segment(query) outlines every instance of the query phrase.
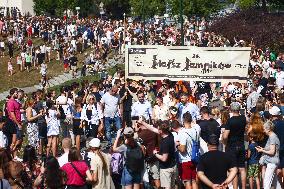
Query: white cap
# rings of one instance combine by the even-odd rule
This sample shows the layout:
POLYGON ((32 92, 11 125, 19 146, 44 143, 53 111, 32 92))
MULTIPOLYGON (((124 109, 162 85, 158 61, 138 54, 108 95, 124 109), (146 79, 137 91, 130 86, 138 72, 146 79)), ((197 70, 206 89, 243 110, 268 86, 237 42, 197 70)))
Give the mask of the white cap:
POLYGON ((98 138, 94 138, 89 142, 89 146, 95 148, 101 147, 100 146, 100 140, 98 138))
POLYGON ((273 106, 270 110, 269 108, 269 112, 272 116, 276 116, 281 115, 281 111, 277 106, 273 106))

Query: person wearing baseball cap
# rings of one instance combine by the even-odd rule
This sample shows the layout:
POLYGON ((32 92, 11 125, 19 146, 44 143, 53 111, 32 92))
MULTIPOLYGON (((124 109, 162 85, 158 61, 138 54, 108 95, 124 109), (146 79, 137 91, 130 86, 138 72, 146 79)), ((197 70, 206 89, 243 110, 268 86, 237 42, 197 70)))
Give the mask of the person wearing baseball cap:
MULTIPOLYGON (((246 129, 246 118, 245 116, 240 114, 240 110, 241 106, 240 103, 236 102, 232 102, 230 106, 231 114, 232 112, 232 117, 228 119, 223 136, 223 142, 226 146, 225 150, 231 157, 232 158, 236 160, 236 165, 240 173, 241 179, 241 188, 246 188, 246 170, 245 168, 246 154, 244 142, 244 138, 246 129)), ((237 175, 234 179, 233 184, 234 188, 238 188, 238 177, 237 175)))
POLYGON ((278 168, 278 172, 282 172, 282 177, 284 174, 284 121, 282 116, 281 115, 281 111, 279 107, 275 106, 273 106, 270 110, 269 108, 269 112, 271 116, 271 120, 273 123, 275 127, 274 130, 275 133, 279 139, 280 143, 279 155, 280 159, 280 163, 278 168))
POLYGON ((134 137, 134 132, 133 128, 129 127, 126 127, 123 132, 123 133, 125 137, 125 138, 129 138, 134 137))
POLYGON ((90 170, 92 171, 93 180, 95 183, 92 188, 98 189, 105 188, 110 188, 111 184, 110 167, 110 163, 109 165, 110 159, 107 154, 103 153, 100 148, 101 147, 101 143, 99 139, 98 138, 94 138, 89 142, 89 146, 92 152, 93 152, 93 156, 91 159, 91 166, 90 170))
POLYGON ((114 142, 113 147, 113 152, 116 152, 124 154, 125 165, 122 171, 121 184, 123 186, 138 188, 140 187, 140 183, 142 182, 142 174, 141 174, 144 168, 144 151, 143 147, 134 140, 134 131, 131 127, 127 127, 123 130, 124 129, 119 129, 117 132, 117 136, 114 142), (119 144, 120 138, 121 140, 121 135, 123 132, 124 143, 120 145, 119 144))

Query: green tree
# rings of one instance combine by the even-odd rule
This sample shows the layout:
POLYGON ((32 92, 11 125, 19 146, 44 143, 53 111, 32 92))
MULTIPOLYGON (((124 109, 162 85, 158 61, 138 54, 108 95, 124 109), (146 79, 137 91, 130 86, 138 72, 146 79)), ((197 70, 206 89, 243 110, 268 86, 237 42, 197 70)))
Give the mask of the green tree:
POLYGON ((58 5, 56 9, 57 16, 62 16, 67 8, 68 11, 69 10, 70 10, 75 13, 75 8, 78 4, 78 0, 57 0, 57 3, 58 5))
POLYGON ((131 7, 133 8, 132 11, 133 16, 137 16, 142 18, 143 14, 145 14, 145 17, 152 17, 155 15, 161 15, 166 12, 165 11, 166 5, 166 1, 164 0, 130 0, 129 2, 130 6, 131 7), (144 13, 143 10, 143 1, 144 1, 144 13))
POLYGON ((61 16, 63 15, 65 10, 68 9, 74 12, 75 14, 75 7, 80 7, 80 11, 84 16, 88 16, 89 13, 92 13, 93 10, 95 5, 94 0, 56 0, 58 1, 52 0, 34 0, 34 9, 37 15, 41 14, 43 13, 52 15, 61 16))
MULTIPOLYGON (((186 15, 191 15, 208 16, 208 15, 221 9, 222 8, 224 4, 220 3, 220 1, 218 0, 192 0, 188 1, 186 0, 182 0, 183 9, 183 14, 186 15)), ((173 9, 173 14, 175 15, 179 15, 180 9, 180 2, 181 0, 170 0, 170 3, 173 9)))
POLYGON ((284 1, 282 0, 236 0, 236 3, 241 7, 239 8, 245 9, 253 7, 261 7, 263 11, 267 11, 268 9, 268 4, 270 8, 271 7, 278 8, 284 7, 284 1))
POLYGON ((34 10, 37 15, 43 14, 44 12, 44 14, 49 13, 47 14, 55 15, 55 11, 57 7, 57 1, 51 0, 34 0, 34 10))

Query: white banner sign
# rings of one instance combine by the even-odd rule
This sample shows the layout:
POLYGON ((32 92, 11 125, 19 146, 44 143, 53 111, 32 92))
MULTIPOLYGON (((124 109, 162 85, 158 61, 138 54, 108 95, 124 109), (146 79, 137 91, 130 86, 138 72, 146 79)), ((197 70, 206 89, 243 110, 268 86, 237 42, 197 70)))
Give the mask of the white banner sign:
POLYGON ((226 82, 231 81, 243 81, 247 80, 250 55, 251 48, 245 47, 207 47, 169 46, 128 46, 126 49, 126 62, 125 66, 126 72, 126 77, 133 79, 162 80, 164 79, 177 80, 206 81, 211 82, 222 81, 226 82))

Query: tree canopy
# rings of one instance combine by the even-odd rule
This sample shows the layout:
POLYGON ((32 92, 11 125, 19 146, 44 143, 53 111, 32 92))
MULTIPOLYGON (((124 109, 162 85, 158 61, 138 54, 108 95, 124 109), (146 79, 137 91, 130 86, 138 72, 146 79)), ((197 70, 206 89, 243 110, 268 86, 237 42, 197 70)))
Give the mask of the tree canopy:
POLYGON ((107 15, 112 18, 122 18, 124 12, 128 16, 133 16, 142 18, 144 16, 147 18, 152 17, 155 15, 162 15, 166 13, 166 10, 170 10, 171 15, 178 15, 180 12, 180 6, 182 2, 182 6, 183 14, 188 16, 191 15, 207 16, 221 9, 228 4, 235 3, 243 9, 250 8, 256 6, 261 6, 263 10, 267 10, 267 6, 272 7, 284 7, 284 0, 216 0, 56 0, 58 1, 50 0, 34 0, 35 3, 34 8, 36 13, 39 14, 46 13, 51 15, 62 16, 66 8, 75 12, 75 7, 81 7, 80 11, 81 15, 85 16, 94 15, 99 15, 99 4, 102 3, 104 4, 104 9, 107 15))

